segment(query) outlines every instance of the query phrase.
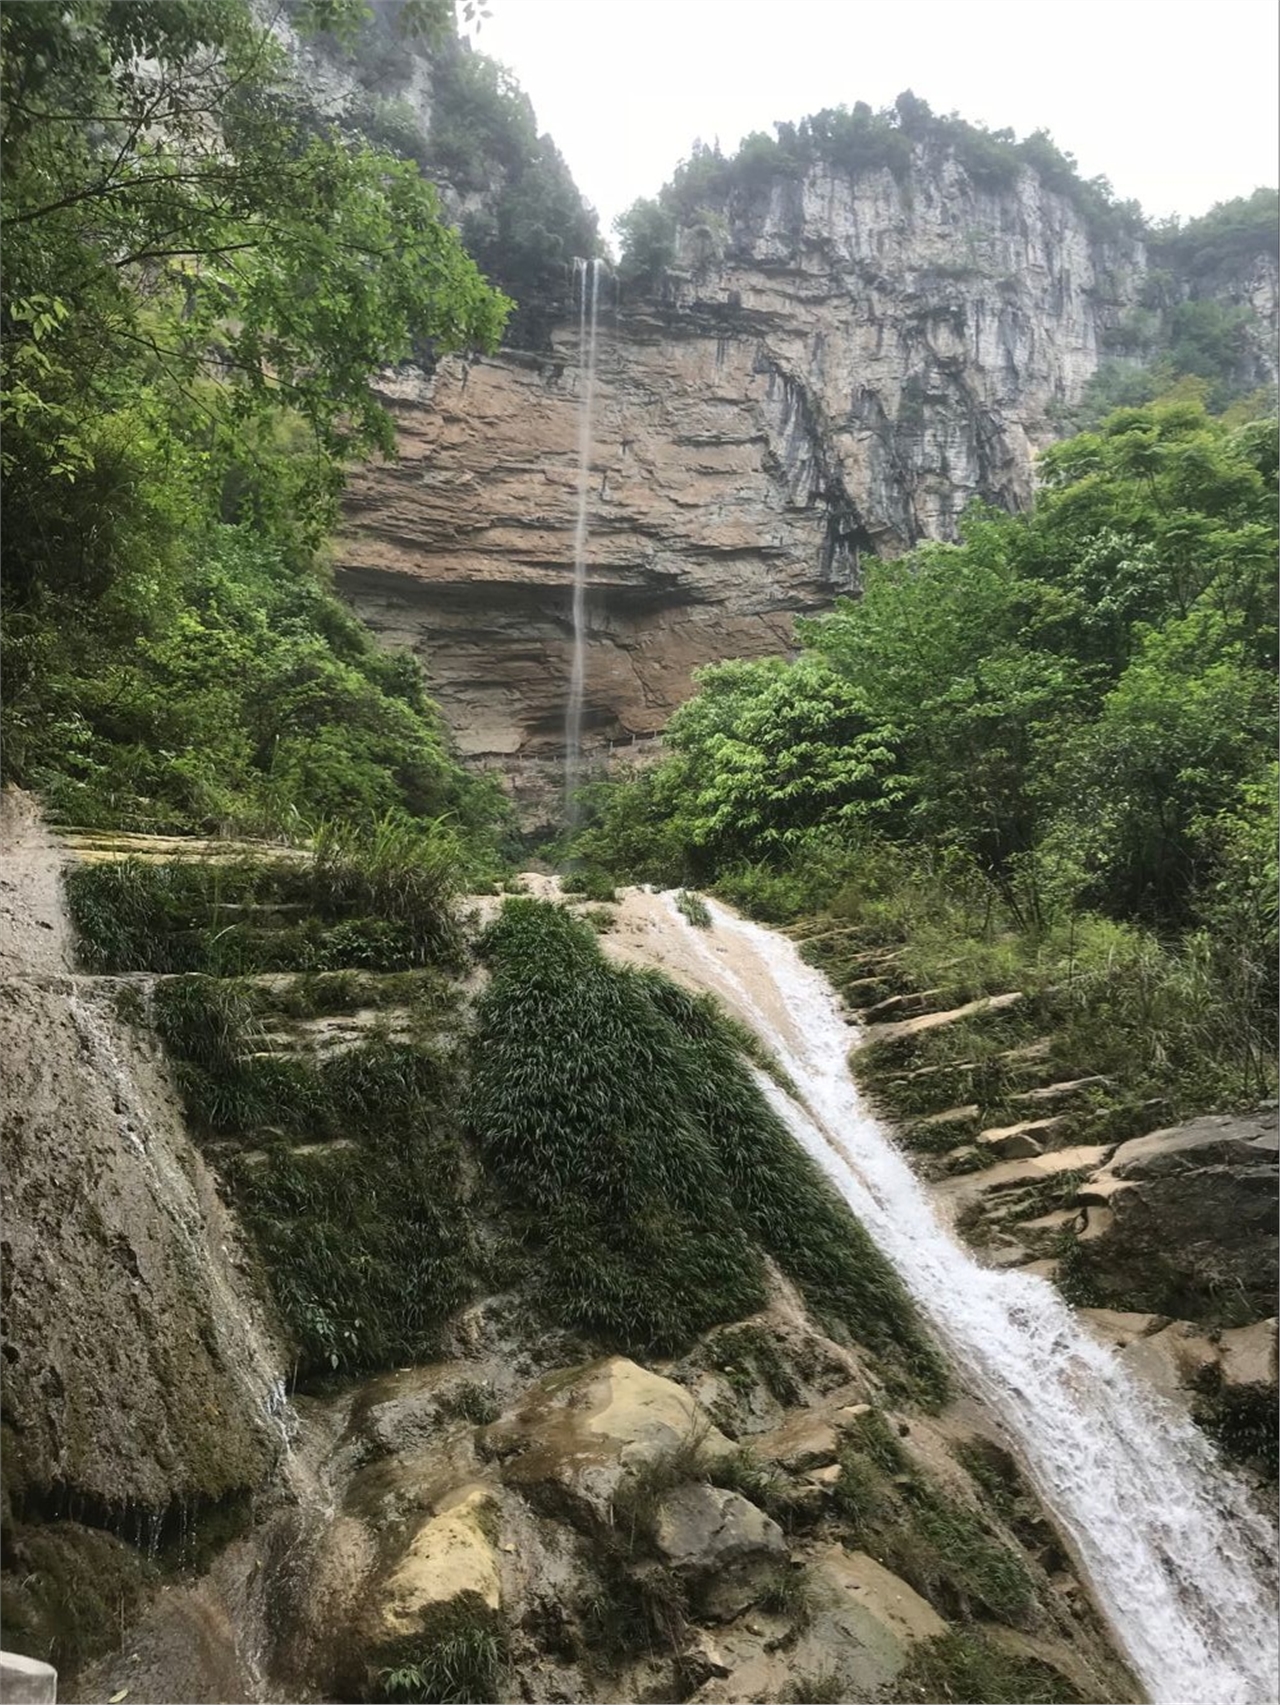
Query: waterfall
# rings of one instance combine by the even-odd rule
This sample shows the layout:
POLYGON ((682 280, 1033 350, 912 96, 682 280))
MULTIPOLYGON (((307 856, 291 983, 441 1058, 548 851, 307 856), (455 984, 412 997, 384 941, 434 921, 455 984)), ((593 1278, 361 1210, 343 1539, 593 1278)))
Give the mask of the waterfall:
POLYGON ((684 957, 696 960, 698 978, 759 1032, 799 1091, 797 1100, 761 1073, 760 1089, 885 1253, 952 1356, 967 1387, 1000 1419, 1044 1501, 1070 1536, 1096 1596, 1153 1705, 1264 1705, 1276 1698, 1278 1662, 1271 1532, 1196 1426, 1121 1366, 1114 1352, 1092 1340, 1050 1283, 1032 1275, 983 1269, 941 1223, 901 1153, 863 1108, 846 1064, 851 1034, 827 980, 803 961, 793 943, 713 905, 714 930, 689 927, 666 899, 684 957))
POLYGON ((572 593, 573 648, 571 674, 566 716, 565 796, 567 822, 572 825, 575 819, 574 793, 579 782, 582 711, 586 672, 585 639, 586 568, 588 536, 588 501, 596 359, 599 286, 602 261, 575 259, 574 266, 579 305, 579 341, 578 350, 579 386, 577 501, 574 541, 574 573, 572 593))

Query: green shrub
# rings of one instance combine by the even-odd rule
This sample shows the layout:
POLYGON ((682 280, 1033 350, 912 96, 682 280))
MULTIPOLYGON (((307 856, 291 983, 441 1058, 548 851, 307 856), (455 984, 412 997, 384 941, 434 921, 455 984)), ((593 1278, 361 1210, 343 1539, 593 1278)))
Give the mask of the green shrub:
POLYGON ((705 901, 695 892, 682 888, 676 894, 674 903, 681 915, 692 925, 699 928, 710 928, 712 924, 712 915, 705 901))
POLYGON ((972 1614, 976 1608, 1004 1622, 1016 1625, 1025 1621, 1035 1606, 1035 1589, 1022 1559, 1006 1545, 989 1537, 976 1511, 941 1492, 932 1483, 922 1483, 908 1490, 916 1531, 925 1542, 911 1559, 918 1589, 948 1605, 951 1613, 972 1614))
POLYGON ((778 1261, 824 1319, 871 1347, 932 1396, 943 1389, 942 1367, 897 1279, 865 1232, 821 1178, 759 1093, 730 1030, 708 1000, 693 997, 656 973, 605 962, 593 934, 559 908, 534 901, 512 900, 480 943, 492 978, 478 1005, 479 1024, 468 1117, 484 1155, 545 1261, 549 1299, 569 1323, 631 1349, 675 1348, 712 1324, 756 1312, 765 1300, 761 1247, 778 1261))
POLYGON ((222 976, 292 970, 319 972, 356 966, 371 971, 400 971, 434 964, 457 966, 463 941, 453 907, 465 863, 460 843, 448 826, 389 816, 367 825, 324 823, 317 831, 311 858, 301 854, 149 863, 133 858, 72 867, 65 876, 68 902, 85 963, 94 971, 206 972, 222 976))
POLYGON ((1200 1379, 1193 1407, 1194 1418, 1216 1442, 1226 1458, 1247 1466, 1274 1483, 1280 1470, 1280 1440, 1277 1436, 1274 1389, 1263 1386, 1233 1388, 1222 1385, 1219 1371, 1215 1365, 1200 1379))
POLYGON ((439 1351, 444 1321, 473 1294, 482 1265, 453 1113, 458 1095, 455 1070, 426 1047, 379 1037, 321 1058, 264 1052, 260 1013, 265 1000, 251 985, 202 977, 166 979, 155 990, 156 1028, 173 1056, 192 1127, 234 1150, 223 1163, 243 1219, 253 1234, 297 1350, 299 1374, 305 1378, 428 1359, 439 1351))
POLYGON ((569 895, 580 895, 595 902, 607 904, 614 903, 617 897, 613 881, 608 873, 596 866, 589 866, 563 876, 561 885, 564 892, 569 895))
POLYGON ((486 1162, 530 1242, 542 1252, 547 1300, 568 1324, 629 1348, 675 1348, 711 1324, 755 1312, 765 1301, 761 1262, 738 1220, 710 1143, 694 1117, 690 1064, 680 1037, 654 1004, 646 975, 604 962, 592 931, 553 905, 510 899, 479 947, 491 970, 491 982, 477 1005, 478 1027, 467 1116, 486 1162))
POLYGON ((833 1668, 828 1670, 798 1673, 782 1697, 792 1705, 840 1705, 851 1698, 853 1690, 843 1671, 833 1668))
POLYGON ((767 1580, 758 1601, 761 1608, 768 1613, 785 1616, 796 1630, 807 1627, 812 1618, 814 1599, 812 1581, 807 1569, 786 1565, 776 1570, 767 1580))
POLYGON ((405 1645, 412 1649, 378 1674, 377 1687, 367 1695, 373 1699, 420 1702, 424 1705, 485 1705, 501 1696, 510 1665, 510 1638, 503 1619, 473 1594, 467 1594, 431 1614, 421 1636, 405 1645))
POLYGON ((437 1404, 437 1415, 445 1419, 462 1418, 477 1426, 485 1426, 498 1419, 502 1410, 488 1384, 466 1380, 448 1392, 437 1404))

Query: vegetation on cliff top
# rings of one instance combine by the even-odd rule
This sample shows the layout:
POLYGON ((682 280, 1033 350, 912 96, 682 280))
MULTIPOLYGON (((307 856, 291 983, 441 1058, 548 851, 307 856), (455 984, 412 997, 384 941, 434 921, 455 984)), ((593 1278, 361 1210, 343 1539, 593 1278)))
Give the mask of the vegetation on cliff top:
MULTIPOLYGON (((698 141, 656 198, 636 201, 618 220, 622 277, 652 287, 676 263, 681 229, 698 237, 703 257, 722 256, 734 230, 751 229, 753 209, 778 185, 799 182, 819 164, 853 177, 888 170, 909 206, 914 174, 937 175, 946 156, 953 157, 977 190, 1011 190, 1024 170, 1073 205, 1094 241, 1141 240, 1149 263, 1137 305, 1104 332, 1105 359, 1077 405, 1060 411, 1063 430, 1094 426, 1115 406, 1145 404, 1166 393, 1179 376, 1206 380, 1213 405, 1220 409, 1255 392, 1265 365, 1259 358, 1269 334, 1237 293, 1222 301, 1215 292, 1238 284, 1258 258, 1280 259, 1277 191, 1265 188, 1216 206, 1198 220, 1147 223, 1136 203, 1117 201, 1106 179, 1082 180, 1074 161, 1041 130, 1019 142, 1010 130, 989 131, 956 116, 939 116, 909 90, 891 108, 875 113, 865 103, 825 110, 797 123, 777 123, 774 137, 760 131, 747 136, 731 156, 698 141)), ((982 269, 968 248, 956 261, 959 274, 982 269)))
POLYGON ((1097 238, 1140 236, 1145 228, 1140 208, 1134 202, 1118 202, 1106 178, 1082 179, 1072 156, 1059 149, 1045 130, 1018 141, 1011 129, 989 130, 953 115, 935 115, 926 101, 905 90, 892 107, 876 112, 865 102, 825 109, 797 122, 776 123, 773 137, 766 132, 749 133, 731 156, 698 142, 654 200, 638 200, 617 223, 623 246, 623 270, 633 276, 653 276, 672 260, 677 225, 702 223, 781 181, 800 180, 818 163, 853 176, 885 169, 902 185, 908 183, 918 151, 953 154, 978 186, 993 189, 1011 188, 1023 169, 1031 169, 1046 187, 1067 196, 1097 238))

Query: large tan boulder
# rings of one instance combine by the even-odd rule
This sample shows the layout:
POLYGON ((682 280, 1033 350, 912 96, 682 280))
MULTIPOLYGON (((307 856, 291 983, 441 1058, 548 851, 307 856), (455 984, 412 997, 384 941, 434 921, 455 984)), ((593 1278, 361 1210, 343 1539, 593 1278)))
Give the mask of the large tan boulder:
POLYGON ((734 1705, 742 1700, 791 1698, 798 1677, 837 1674, 845 1690, 840 1697, 851 1700, 874 1699, 904 1668, 916 1643, 947 1633, 947 1625, 913 1589, 865 1553, 848 1553, 837 1543, 818 1549, 809 1567, 810 1608, 807 1624, 797 1635, 782 1619, 752 1613, 716 1634, 714 1667, 692 1698, 699 1705, 734 1705))
POLYGON ((378 1591, 375 1618, 375 1640, 382 1645, 413 1637, 429 1625, 432 1611, 468 1598, 495 1612, 501 1601, 499 1557, 486 1527, 491 1526, 494 1509, 491 1490, 482 1486, 460 1487, 453 1499, 418 1528, 401 1558, 378 1591))
POLYGON ((735 1448, 686 1389, 622 1357, 613 1357, 549 1376, 537 1384, 512 1418, 487 1429, 484 1449, 503 1460, 504 1479, 543 1506, 609 1524, 614 1496, 627 1475, 684 1452, 704 1458, 734 1454, 735 1448))
POLYGON ((1242 1328, 1222 1332, 1219 1343, 1222 1382, 1225 1387, 1275 1386, 1277 1382, 1277 1319, 1273 1317, 1242 1328))
POLYGON ((1133 1340, 1120 1353, 1126 1366, 1166 1396, 1176 1401, 1185 1401, 1187 1390, 1205 1370, 1214 1366, 1218 1358, 1218 1348, 1190 1322, 1176 1321, 1151 1335, 1133 1340))

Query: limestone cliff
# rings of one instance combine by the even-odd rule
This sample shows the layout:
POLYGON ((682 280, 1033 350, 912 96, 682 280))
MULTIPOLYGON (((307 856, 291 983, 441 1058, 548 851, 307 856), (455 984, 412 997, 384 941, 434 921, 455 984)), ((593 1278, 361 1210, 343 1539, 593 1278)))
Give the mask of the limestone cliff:
MULTIPOLYGON (((701 663, 786 649, 793 618, 858 588, 861 558, 953 536, 959 514, 976 497, 1018 510, 1031 500, 1034 461, 1138 308, 1149 268, 1140 240, 1100 234, 1084 210, 1025 166, 1006 188, 983 187, 949 151, 920 146, 909 175, 813 166, 802 180, 777 178, 678 234, 675 266, 647 293, 605 285, 590 478, 588 748, 660 730, 701 663)), ((384 396, 400 422, 401 461, 355 472, 336 561, 339 584, 378 633, 421 654, 463 752, 517 773, 560 751, 569 654, 579 372, 576 315, 570 302, 546 349, 388 377, 384 396)), ((1274 310, 1274 270, 1259 264, 1249 276, 1212 282, 1216 297, 1274 310)))

